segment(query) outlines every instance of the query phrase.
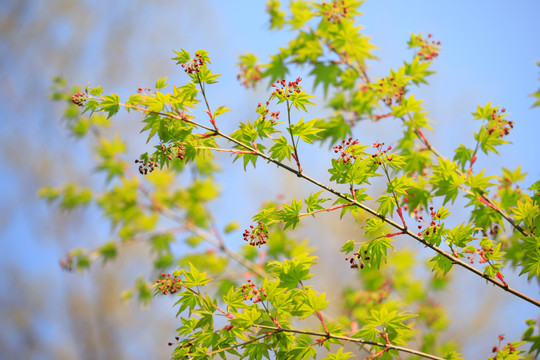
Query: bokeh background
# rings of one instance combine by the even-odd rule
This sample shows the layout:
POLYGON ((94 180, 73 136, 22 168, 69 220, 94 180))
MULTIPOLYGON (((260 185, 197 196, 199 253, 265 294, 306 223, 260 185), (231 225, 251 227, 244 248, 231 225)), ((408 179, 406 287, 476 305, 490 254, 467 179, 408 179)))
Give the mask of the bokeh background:
MULTIPOLYGON (((292 37, 287 31, 270 32, 264 1, 242 0, 219 1, 65 0, 2 0, 0 4, 0 145, 0 359, 166 359, 171 351, 166 344, 174 337, 175 321, 171 300, 158 298, 145 308, 134 302, 122 304, 119 293, 132 286, 134 277, 148 271, 150 262, 143 249, 127 249, 115 263, 94 267, 86 274, 63 272, 57 262, 72 248, 82 246, 90 248, 108 240, 112 231, 95 208, 64 213, 36 198, 39 187, 73 181, 99 189, 104 183, 103 175, 92 173, 95 163, 90 151, 92 142, 70 138, 61 119, 64 106, 48 99, 53 76, 64 75, 72 85, 100 85, 124 98, 140 87, 152 87, 158 77, 169 76, 169 83, 181 84, 186 78, 171 60, 173 49, 207 49, 213 60, 213 72, 223 74, 220 83, 210 88, 210 101, 216 105, 227 104, 232 111, 223 116, 224 127, 232 130, 237 122, 254 119, 256 103, 268 97, 264 87, 246 91, 236 80, 238 55, 250 51, 264 60, 292 37)), ((471 143, 480 124, 472 120, 471 112, 488 101, 505 106, 516 126, 508 139, 514 144, 501 148, 501 156, 480 157, 476 168, 488 167, 488 174, 501 175, 500 166, 513 169, 521 164, 528 175, 524 188, 540 177, 538 138, 540 131, 540 108, 532 109, 529 94, 538 89, 540 49, 538 45, 540 1, 463 1, 441 2, 430 1, 369 0, 362 6, 364 31, 379 48, 375 53, 381 60, 368 63, 371 78, 381 77, 413 56, 405 47, 410 33, 431 33, 442 42, 443 50, 433 66, 437 73, 429 78, 430 85, 414 89, 435 122, 435 133, 428 136, 447 157, 461 143, 471 143)), ((438 300, 449 310, 453 323, 445 335, 460 343, 467 359, 487 358, 500 333, 516 341, 524 329, 524 318, 538 318, 539 310, 488 286, 473 276, 455 268, 451 287, 438 300)), ((225 213, 222 224, 234 219, 245 225, 263 200, 281 194, 303 194, 315 190, 296 183, 294 178, 261 165, 246 172, 224 155, 221 176, 223 198, 214 205, 215 214, 225 213)), ((339 245, 360 232, 353 224, 341 223, 331 214, 298 230, 298 236, 309 236, 320 253, 335 253, 339 245)), ((327 292, 336 305, 340 299, 335 290, 342 280, 355 281, 344 262, 318 264, 316 271, 324 281, 316 288, 327 292)), ((399 126, 388 121, 376 123, 362 122, 355 129, 355 137, 366 143, 381 141, 391 144, 399 135, 399 126)), ((114 127, 131 140, 128 149, 133 158, 147 149, 143 138, 138 137, 140 117, 121 114, 114 127)), ((325 162, 331 155, 326 144, 306 157, 305 171, 327 181, 325 162)), ((507 280, 516 288, 538 299, 538 286, 508 271, 507 280)), ((465 221, 466 214, 458 202, 453 222, 465 221)), ((325 107, 317 107, 309 116, 325 116, 325 107)), ((242 241, 239 232, 226 240, 233 245, 242 241)), ((405 245, 424 256, 422 250, 404 240, 405 245)), ((307 75, 301 67, 293 77, 304 76, 309 87, 307 75)), ((323 103, 321 91, 317 102, 323 103)))

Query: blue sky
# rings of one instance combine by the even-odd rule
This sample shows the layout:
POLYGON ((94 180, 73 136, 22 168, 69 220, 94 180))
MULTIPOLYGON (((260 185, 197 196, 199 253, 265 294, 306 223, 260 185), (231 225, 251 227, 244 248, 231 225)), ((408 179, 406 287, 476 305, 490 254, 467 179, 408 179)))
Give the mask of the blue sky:
MULTIPOLYGON (((36 275, 47 274, 53 278, 51 294, 76 275, 59 272, 58 259, 75 246, 91 247, 107 239, 110 230, 101 223, 99 214, 89 211, 65 217, 53 215, 54 210, 33 197, 39 186, 78 180, 90 186, 102 186, 103 177, 88 175, 94 165, 87 143, 68 138, 60 119, 62 108, 47 98, 51 76, 64 74, 71 84, 98 84, 124 98, 141 86, 152 86, 158 77, 169 76, 169 83, 182 84, 184 76, 170 59, 173 49, 186 48, 189 52, 204 47, 213 59, 214 72, 223 74, 220 83, 211 88, 209 99, 217 106, 226 103, 232 112, 223 117, 232 130, 236 122, 253 118, 255 105, 268 95, 262 86, 255 91, 247 91, 236 82, 238 55, 250 51, 264 61, 292 37, 288 32, 269 32, 264 1, 199 1, 196 5, 175 1, 85 1, 74 2, 74 10, 61 1, 18 1, 0 4, 1 50, 0 75, 5 88, 0 103, 0 132, 5 169, 0 178, 0 196, 4 201, 0 208, 0 263, 16 267, 25 283, 32 284, 36 275), (67 220, 84 220, 85 236, 80 237, 81 227, 75 224, 59 231, 58 223, 67 220)), ((540 178, 537 143, 540 130, 540 108, 531 109, 533 99, 527 96, 538 89, 540 50, 538 45, 540 2, 474 1, 368 1, 360 8, 365 15, 358 20, 379 50, 374 53, 382 60, 370 62, 368 68, 371 78, 381 77, 413 57, 405 45, 411 33, 429 33, 442 42, 442 53, 433 65, 437 73, 429 78, 430 85, 414 89, 415 97, 424 99, 424 105, 435 122, 435 132, 428 136, 447 157, 461 143, 471 142, 480 124, 472 120, 471 112, 490 101, 507 109, 516 125, 509 138, 512 144, 501 148, 501 156, 479 157, 477 168, 486 167, 489 174, 500 175, 500 167, 514 168, 521 163, 529 174, 525 186, 540 178)), ((226 168, 220 176, 226 196, 215 205, 215 211, 226 210, 233 199, 242 199, 242 204, 233 216, 242 223, 247 223, 260 202, 281 192, 280 186, 289 186, 287 177, 275 182, 278 171, 262 166, 244 173, 239 163, 231 166, 227 157, 221 157, 226 168)), ((523 330, 523 318, 538 316, 538 310, 503 297, 495 308, 498 313, 478 326, 478 337, 470 341, 462 339, 467 358, 487 357, 500 328, 516 338, 523 330)), ((459 324, 481 322, 470 314, 488 296, 499 296, 497 292, 482 288, 482 281, 457 271, 453 277, 463 279, 452 293, 457 304, 468 304, 450 309, 458 323, 451 334, 459 336, 459 324), (466 295, 477 290, 476 301, 467 301, 466 295)), ((390 122, 358 124, 354 135, 367 143, 378 141, 393 142, 400 134, 390 122)), ((320 148, 306 160, 306 168, 326 182, 326 169, 320 166, 320 159, 328 155, 327 148, 320 148)), ((120 125, 135 139, 138 132, 137 118, 122 117, 120 125)), ((515 286, 538 298, 538 287, 519 278, 515 286)), ((135 154, 145 151, 143 140, 131 144, 130 153, 135 154)), ((326 110, 318 106, 312 117, 324 115, 326 110)), ((5 294, 7 283, 0 278, 0 287, 5 294)), ((316 103, 323 104, 321 91, 316 103)), ((310 190, 291 186, 302 193, 310 190)))

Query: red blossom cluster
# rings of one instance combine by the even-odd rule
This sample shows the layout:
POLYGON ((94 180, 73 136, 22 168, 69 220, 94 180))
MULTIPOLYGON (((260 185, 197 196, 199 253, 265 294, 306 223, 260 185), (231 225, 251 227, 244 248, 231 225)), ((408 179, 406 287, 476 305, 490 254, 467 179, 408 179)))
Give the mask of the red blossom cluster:
POLYGON ((342 140, 341 144, 333 146, 334 153, 339 153, 340 156, 337 161, 343 161, 343 163, 350 163, 351 159, 356 160, 357 156, 354 153, 355 149, 353 146, 360 144, 357 139, 353 141, 353 137, 350 137, 346 140, 342 140))
MULTIPOLYGON (((431 233, 435 234, 440 225, 437 221, 440 220, 441 215, 434 211, 434 207, 432 205, 430 208, 430 215, 431 219, 429 223, 425 221, 423 217, 417 209, 414 210, 414 215, 417 222, 419 222, 418 229, 422 229, 425 224, 429 226, 424 230, 423 235, 426 236, 431 234, 431 233)), ((416 235, 420 236, 423 234, 420 232, 416 235)))
POLYGON ((191 74, 200 72, 200 68, 205 65, 204 60, 203 60, 201 55, 197 53, 195 53, 195 58, 190 61, 189 63, 185 63, 181 64, 182 67, 186 73, 191 74))
POLYGON ((442 42, 433 40, 430 42, 429 40, 432 36, 432 34, 428 34, 428 39, 424 40, 420 38, 418 39, 424 42, 423 43, 420 50, 417 54, 421 59, 422 60, 432 60, 439 55, 438 48, 441 44, 441 43, 442 42))
POLYGON ((151 88, 144 88, 144 89, 141 87, 140 86, 137 90, 137 92, 141 94, 144 93, 150 93, 152 92, 151 88))
POLYGON ((240 72, 237 76, 237 80, 241 80, 241 84, 248 88, 254 87, 258 81, 262 78, 262 72, 259 65, 255 65, 254 67, 245 67, 243 64, 239 64, 240 72))
MULTIPOLYGON (((191 341, 181 345, 178 344, 180 337, 178 336, 175 337, 176 342, 175 343, 171 342, 168 343, 168 346, 179 345, 178 348, 189 348, 188 353, 188 354, 192 354, 194 350, 195 349, 191 349, 194 347, 194 343, 191 341)), ((186 356, 181 358, 182 359, 191 359, 191 357, 187 355, 186 356)))
POLYGON ((326 17, 327 21, 331 21, 336 24, 341 23, 341 18, 345 18, 348 13, 348 9, 346 5, 345 0, 335 0, 330 4, 323 1, 322 4, 325 8, 326 12, 325 10, 322 14, 326 17))
POLYGON ((83 92, 76 92, 72 97, 72 101, 75 105, 80 106, 84 106, 84 102, 88 99, 87 98, 83 92))
POLYGON ((142 175, 146 175, 149 173, 153 172, 156 167, 157 167, 157 163, 151 158, 147 161, 137 159, 133 162, 137 163, 135 164, 139 163, 141 164, 138 169, 140 174, 142 175))
POLYGON ((486 129, 490 135, 495 132, 501 138, 509 134, 510 130, 514 128, 514 122, 505 120, 504 121, 503 114, 506 110, 504 107, 499 113, 497 109, 494 109, 491 115, 491 121, 486 125, 486 129))
MULTIPOLYGON (((413 193, 411 194, 410 195, 408 189, 404 190, 407 194, 408 195, 404 196, 403 201, 404 205, 402 206, 404 210, 408 211, 409 210, 409 206, 408 204, 410 200, 410 198, 413 198, 417 195, 413 193)), ((420 204, 417 208, 413 209, 413 213, 417 221, 418 221, 418 219, 420 212, 424 210, 424 206, 420 204)), ((433 207, 430 207, 430 209, 433 209, 433 207)))
POLYGON ((488 262, 488 260, 486 256, 488 254, 493 254, 494 250, 492 248, 480 247, 482 248, 478 248, 474 251, 465 248, 465 252, 473 255, 468 255, 467 258, 471 264, 474 263, 474 259, 476 255, 477 254, 478 254, 480 258, 478 262, 482 264, 488 262))
POLYGON ((254 303, 257 303, 267 297, 267 294, 264 288, 260 287, 257 287, 255 283, 254 282, 253 284, 249 278, 246 285, 245 283, 242 287, 242 292, 244 301, 250 300, 254 303), (260 297, 262 296, 263 298, 260 297))
POLYGON ((350 268, 355 269, 362 269, 366 266, 365 265, 364 261, 368 261, 371 260, 371 256, 367 256, 367 250, 365 250, 362 255, 360 251, 353 254, 354 255, 349 257, 345 257, 346 262, 348 260, 351 265, 350 264, 350 268))
POLYGON ((400 103, 405 93, 405 85, 400 86, 396 83, 394 77, 384 78, 380 80, 379 85, 379 92, 384 94, 383 99, 382 97, 383 102, 389 106, 391 106, 394 102, 398 104, 400 103))
POLYGON ((378 165, 382 165, 383 163, 383 159, 385 156, 387 161, 392 161, 394 157, 387 155, 387 152, 391 150, 393 146, 389 146, 385 149, 383 149, 384 143, 380 143, 374 142, 372 146, 374 148, 379 152, 377 153, 372 155, 372 158, 374 158, 374 164, 378 165))
POLYGON ((172 276, 171 274, 167 274, 163 273, 160 275, 164 278, 156 280, 156 284, 158 285, 158 289, 160 290, 163 295, 167 295, 169 293, 173 294, 177 292, 181 287, 181 279, 176 276, 172 276))
POLYGON ((268 235, 268 230, 266 230, 263 224, 259 221, 257 226, 250 225, 250 229, 245 229, 243 235, 244 241, 248 242, 252 246, 259 246, 267 243, 268 235))
POLYGON ((295 93, 293 92, 300 93, 301 89, 298 84, 302 81, 302 77, 298 77, 294 82, 289 81, 288 84, 285 79, 277 80, 276 81, 276 82, 271 84, 271 86, 276 88, 272 94, 279 95, 285 96, 290 98, 290 94, 295 93), (281 85, 281 88, 277 87, 281 85))
MULTIPOLYGON (((502 334, 498 336, 499 341, 499 345, 497 346, 493 346, 492 349, 492 353, 496 353, 496 354, 493 358, 493 360, 498 360, 497 355, 500 350, 501 343, 504 339, 504 334, 503 336, 502 334)), ((511 344, 513 343, 509 342, 508 344, 503 347, 503 349, 508 350, 508 353, 511 354, 517 349, 511 344)))
POLYGON ((266 116, 269 115, 270 117, 270 121, 273 125, 278 120, 279 120, 280 111, 273 112, 269 112, 268 105, 269 107, 270 102, 266 100, 266 105, 264 106, 259 101, 257 108, 257 113, 258 113, 262 116, 262 120, 266 120, 266 116))
POLYGON ((185 146, 181 143, 177 146, 176 151, 176 157, 181 160, 184 160, 185 156, 185 146))

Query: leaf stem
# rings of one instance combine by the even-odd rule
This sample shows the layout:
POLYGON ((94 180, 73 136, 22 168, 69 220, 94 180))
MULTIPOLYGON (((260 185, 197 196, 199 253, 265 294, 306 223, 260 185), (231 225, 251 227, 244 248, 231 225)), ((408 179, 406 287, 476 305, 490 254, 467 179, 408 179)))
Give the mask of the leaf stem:
POLYGON ((355 204, 351 202, 350 203, 344 204, 342 204, 329 208, 320 209, 305 213, 298 214, 298 217, 302 217, 306 216, 311 215, 322 212, 329 212, 346 207, 353 205, 355 204))
POLYGON ((288 100, 287 101, 287 114, 289 127, 288 129, 290 134, 293 147, 294 151, 294 154, 292 155, 296 162, 298 169, 299 172, 302 173, 302 169, 299 160, 299 158, 297 150, 297 145, 294 140, 294 137, 292 131, 291 116, 290 114, 291 106, 288 100))

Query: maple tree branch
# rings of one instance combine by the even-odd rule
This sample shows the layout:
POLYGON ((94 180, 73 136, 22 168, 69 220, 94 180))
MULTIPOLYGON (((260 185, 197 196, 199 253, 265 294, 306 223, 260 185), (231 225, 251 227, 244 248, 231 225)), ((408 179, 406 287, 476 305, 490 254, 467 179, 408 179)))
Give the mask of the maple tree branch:
MULTIPOLYGON (((479 201, 491 208, 498 213, 513 227, 522 234, 527 237, 533 236, 529 233, 518 224, 517 224, 513 218, 501 209, 490 199, 484 194, 476 194, 463 185, 459 185, 459 188, 471 195, 476 196, 479 201)), ((420 129, 414 129, 414 132, 420 140, 436 157, 440 159, 444 159, 443 155, 429 142, 423 133, 420 129)), ((465 175, 457 168, 455 170, 458 175, 463 176, 465 175)), ((412 120, 411 116, 408 112, 407 114, 410 120, 412 120)), ((401 118, 403 121, 405 119, 401 118)))
POLYGON ((201 124, 189 119, 183 118, 179 115, 172 113, 155 112, 138 106, 125 104, 119 104, 140 111, 173 118, 177 120, 186 122, 209 131, 213 131, 217 135, 244 148, 249 151, 253 152, 258 156, 282 168, 315 185, 320 188, 329 192, 352 203, 363 210, 387 223, 397 229, 438 253, 452 261, 452 263, 460 266, 468 270, 496 286, 540 308, 540 301, 532 298, 483 273, 479 270, 464 261, 433 244, 429 243, 422 237, 412 232, 404 226, 381 214, 369 207, 352 198, 347 194, 342 193, 308 176, 304 173, 269 156, 252 146, 244 143, 220 131, 201 124))
POLYGON ((315 336, 323 338, 330 338, 348 342, 357 343, 375 346, 379 346, 383 348, 387 348, 411 354, 425 358, 435 360, 445 360, 444 358, 405 347, 391 344, 386 344, 349 337, 318 332, 293 329, 279 328, 271 326, 254 324, 253 326, 261 329, 272 330, 276 332, 287 332, 315 336))

